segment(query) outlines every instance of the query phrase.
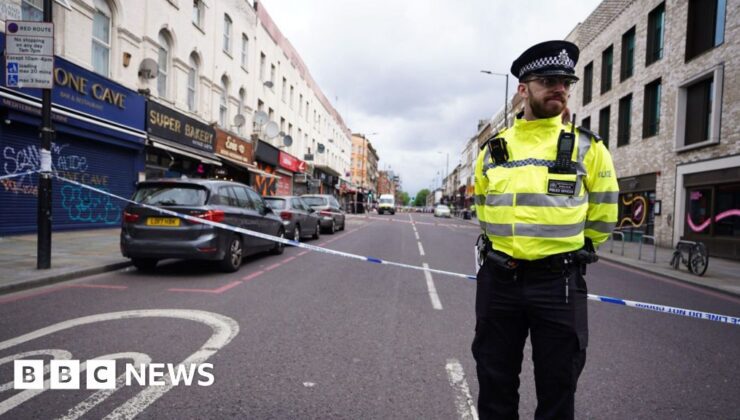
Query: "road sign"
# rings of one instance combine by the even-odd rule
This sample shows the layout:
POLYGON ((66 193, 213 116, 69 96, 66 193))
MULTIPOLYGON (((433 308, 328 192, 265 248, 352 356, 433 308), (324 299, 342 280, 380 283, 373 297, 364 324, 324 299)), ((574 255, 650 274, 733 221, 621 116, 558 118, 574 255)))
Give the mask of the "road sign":
POLYGON ((6 44, 5 48, 6 62, 6 86, 21 88, 53 88, 54 50, 54 30, 53 23, 43 22, 13 21, 6 21, 6 44))

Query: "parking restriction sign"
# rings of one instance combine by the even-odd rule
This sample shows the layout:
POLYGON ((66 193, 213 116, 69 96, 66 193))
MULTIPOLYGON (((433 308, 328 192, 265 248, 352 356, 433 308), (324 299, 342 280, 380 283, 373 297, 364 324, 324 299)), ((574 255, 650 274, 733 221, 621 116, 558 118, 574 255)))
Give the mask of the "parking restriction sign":
POLYGON ((6 86, 20 88, 53 88, 54 52, 54 30, 53 23, 43 22, 17 21, 6 21, 6 44, 5 48, 6 68, 6 86))

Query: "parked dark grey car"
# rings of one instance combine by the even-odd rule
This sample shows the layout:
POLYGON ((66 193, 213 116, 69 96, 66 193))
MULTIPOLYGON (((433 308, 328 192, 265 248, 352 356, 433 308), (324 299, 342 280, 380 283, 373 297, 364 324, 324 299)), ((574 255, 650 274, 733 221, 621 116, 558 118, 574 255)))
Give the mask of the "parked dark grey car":
MULTIPOLYGON (((159 260, 170 258, 192 259, 217 261, 223 271, 233 272, 238 270, 245 255, 268 250, 280 255, 285 247, 280 243, 245 235, 163 214, 140 205, 129 204, 124 210, 120 245, 123 256, 131 258, 134 265, 141 270, 152 270, 159 260)), ((139 183, 133 198, 136 202, 158 207, 212 221, 222 223, 281 237, 286 236, 282 221, 253 189, 239 183, 216 180, 192 179, 159 179, 139 183)))
POLYGON ((345 214, 335 197, 331 195, 315 194, 301 195, 301 198, 315 210, 319 213, 322 228, 332 234, 338 230, 344 230, 345 226, 345 214))
POLYGON ((289 238, 300 241, 300 239, 309 237, 315 239, 319 239, 321 227, 318 213, 306 203, 301 197, 295 196, 265 196, 263 199, 283 221, 286 233, 289 238))

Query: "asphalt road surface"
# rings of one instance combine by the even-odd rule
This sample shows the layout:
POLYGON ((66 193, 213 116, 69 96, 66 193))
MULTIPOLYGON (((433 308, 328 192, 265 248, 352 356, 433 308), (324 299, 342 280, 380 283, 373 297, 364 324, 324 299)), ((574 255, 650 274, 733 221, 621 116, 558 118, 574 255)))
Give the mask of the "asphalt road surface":
MULTIPOLYGON (((0 417, 14 419, 131 417, 164 419, 245 418, 459 419, 476 417, 477 380, 470 348, 474 326, 475 281, 290 248, 281 256, 263 255, 247 259, 239 272, 226 275, 203 263, 171 261, 147 275, 130 269, 0 297, 0 417), (121 386, 113 390, 86 390, 86 372, 80 373, 82 390, 13 390, 13 359, 31 359, 118 359, 118 375, 123 376, 123 365, 144 362, 176 364, 186 360, 213 364, 211 386, 121 386)), ((575 417, 593 419, 740 419, 740 327, 597 302, 589 302, 591 339, 586 367, 579 383, 575 417)), ((347 230, 310 243, 365 256, 473 275, 473 247, 479 229, 458 219, 436 219, 426 213, 348 219, 347 230)), ((740 299, 602 262, 590 267, 587 279, 591 293, 736 316, 740 315, 740 299)), ((522 374, 520 416, 532 419, 536 401, 528 344, 522 374)))

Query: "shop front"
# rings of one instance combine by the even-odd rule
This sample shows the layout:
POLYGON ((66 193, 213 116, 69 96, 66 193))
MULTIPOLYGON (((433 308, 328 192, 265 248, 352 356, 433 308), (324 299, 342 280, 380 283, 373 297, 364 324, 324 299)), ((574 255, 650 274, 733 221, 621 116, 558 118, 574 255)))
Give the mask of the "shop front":
MULTIPOLYGON (((54 134, 51 150, 52 170, 60 176, 127 199, 132 195, 140 172, 143 171, 143 152, 145 145, 145 99, 139 94, 97 74, 84 69, 60 57, 55 57, 54 81, 56 86, 52 90, 52 115, 54 134)), ((0 150, 0 176, 12 175, 40 169, 41 90, 8 88, 5 84, 4 66, 2 71, 0 93, 0 150)), ((52 184, 52 229, 56 231, 120 226, 124 201, 54 178, 52 184)), ((36 232, 37 226, 38 175, 32 174, 0 180, 0 235, 36 232)), ((0 45, 4 45, 4 35, 0 34, 0 45)))
POLYGON ((232 133, 216 128, 215 131, 216 135, 215 152, 224 165, 220 168, 216 168, 211 177, 217 179, 224 179, 250 185, 250 173, 257 172, 257 167, 253 164, 254 156, 252 144, 232 133))
POLYGON ((624 241, 639 242, 644 235, 654 235, 657 173, 646 174, 618 179, 620 192, 618 203, 619 214, 616 228, 624 233, 624 241))
POLYGON ((303 178, 305 174, 306 166, 305 162, 286 152, 280 150, 279 155, 279 165, 278 172, 281 176, 281 177, 278 183, 278 195, 298 195, 294 188, 296 178, 303 178))
POLYGON ((683 231, 681 239, 704 242, 710 255, 725 258, 740 259, 740 166, 736 166, 691 173, 686 173, 682 176, 683 186, 682 203, 684 215, 683 220, 676 220, 676 224, 680 223, 683 231))
POLYGON ((252 187, 262 196, 271 196, 278 195, 278 183, 281 177, 275 172, 279 164, 279 149, 259 139, 255 155, 255 159, 257 167, 259 171, 251 174, 250 177, 252 187))
POLYGON ((327 194, 336 196, 338 193, 339 176, 340 174, 330 167, 323 165, 315 165, 314 172, 314 183, 310 185, 313 187, 311 193, 316 194, 327 194))
POLYGON ((215 131, 213 127, 154 101, 150 99, 147 103, 146 126, 148 137, 148 144, 146 150, 145 179, 176 177, 186 176, 192 178, 207 178, 223 165, 214 153, 215 147, 215 131))

